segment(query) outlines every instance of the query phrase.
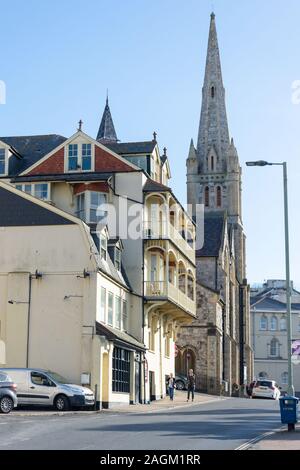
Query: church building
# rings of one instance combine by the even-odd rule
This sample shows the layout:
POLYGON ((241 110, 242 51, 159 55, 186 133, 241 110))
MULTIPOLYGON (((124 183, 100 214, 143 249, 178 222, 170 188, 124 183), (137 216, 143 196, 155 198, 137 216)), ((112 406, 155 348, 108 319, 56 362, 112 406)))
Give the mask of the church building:
POLYGON ((252 379, 253 361, 250 337, 249 289, 246 277, 245 233, 243 228, 242 213, 241 169, 237 152, 232 137, 230 140, 225 102, 225 90, 223 84, 220 58, 214 13, 211 13, 210 25, 204 83, 202 90, 202 104, 197 144, 191 140, 187 163, 187 202, 192 205, 195 215, 197 203, 204 205, 204 244, 196 252, 197 280, 197 319, 191 324, 182 328, 177 345, 177 363, 176 370, 178 374, 186 375, 188 368, 194 368, 196 375, 196 388, 200 391, 216 394, 242 394, 246 383, 252 379))

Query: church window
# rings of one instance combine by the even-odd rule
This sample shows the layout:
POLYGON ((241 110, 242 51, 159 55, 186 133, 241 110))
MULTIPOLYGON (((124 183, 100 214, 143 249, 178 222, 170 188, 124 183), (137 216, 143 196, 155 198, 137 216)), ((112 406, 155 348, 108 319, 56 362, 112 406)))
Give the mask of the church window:
POLYGON ((215 165, 214 156, 211 156, 211 171, 214 171, 215 169, 215 165))
POLYGON ((214 98, 215 94, 215 88, 213 85, 211 88, 211 97, 214 98))
POLYGON ((221 207, 222 203, 222 194, 221 187, 219 186, 217 186, 216 195, 216 203, 217 207, 221 207))
POLYGON ((209 187, 207 187, 209 186, 205 187, 205 207, 209 207, 209 187))

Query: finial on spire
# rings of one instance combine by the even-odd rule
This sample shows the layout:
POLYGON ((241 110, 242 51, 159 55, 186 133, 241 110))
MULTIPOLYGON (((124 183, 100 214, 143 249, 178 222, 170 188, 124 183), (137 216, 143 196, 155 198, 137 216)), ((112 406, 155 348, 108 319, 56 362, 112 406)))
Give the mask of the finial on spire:
POLYGON ((106 101, 106 105, 108 105, 108 89, 107 87, 106 101))
POLYGON ((212 20, 216 19, 215 18, 215 14, 212 10, 211 16, 210 14, 212 20))
POLYGON ((167 156, 167 149, 165 146, 163 149, 164 154, 163 152, 164 157, 165 156, 167 156))
POLYGON ((80 118, 78 125, 79 123, 78 131, 82 131, 82 126, 83 122, 80 118))
POLYGON ((154 131, 153 134, 153 141, 156 142, 157 133, 154 131))

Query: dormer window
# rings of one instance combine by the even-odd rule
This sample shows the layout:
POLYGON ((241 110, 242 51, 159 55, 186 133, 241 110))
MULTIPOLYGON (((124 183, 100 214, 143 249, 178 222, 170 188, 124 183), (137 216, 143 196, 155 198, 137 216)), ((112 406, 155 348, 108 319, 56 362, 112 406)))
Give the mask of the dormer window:
POLYGON ((92 167, 92 143, 85 143, 79 144, 68 144, 67 155, 68 160, 67 165, 67 171, 91 171, 92 167))
POLYGON ((76 171, 78 168, 78 145, 76 144, 70 144, 68 147, 68 170, 71 171, 76 171))
POLYGON ((116 246, 115 249, 115 266, 118 271, 121 271, 121 252, 120 248, 116 246))
POLYGON ((0 148, 0 175, 2 175, 6 174, 6 150, 4 148, 0 148))
POLYGON ((107 260, 107 238, 105 234, 103 233, 101 233, 100 236, 100 255, 102 259, 107 260))

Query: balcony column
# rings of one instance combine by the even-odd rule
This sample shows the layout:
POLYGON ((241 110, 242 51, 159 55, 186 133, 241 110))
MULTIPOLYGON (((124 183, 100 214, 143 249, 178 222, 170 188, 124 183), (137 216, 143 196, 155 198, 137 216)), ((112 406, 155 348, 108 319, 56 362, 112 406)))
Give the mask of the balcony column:
MULTIPOLYGON (((165 263, 166 263, 165 270, 165 277, 166 295, 168 296, 169 274, 169 251, 166 252, 165 263)), ((168 242, 167 244, 167 251, 168 249, 168 242)))

